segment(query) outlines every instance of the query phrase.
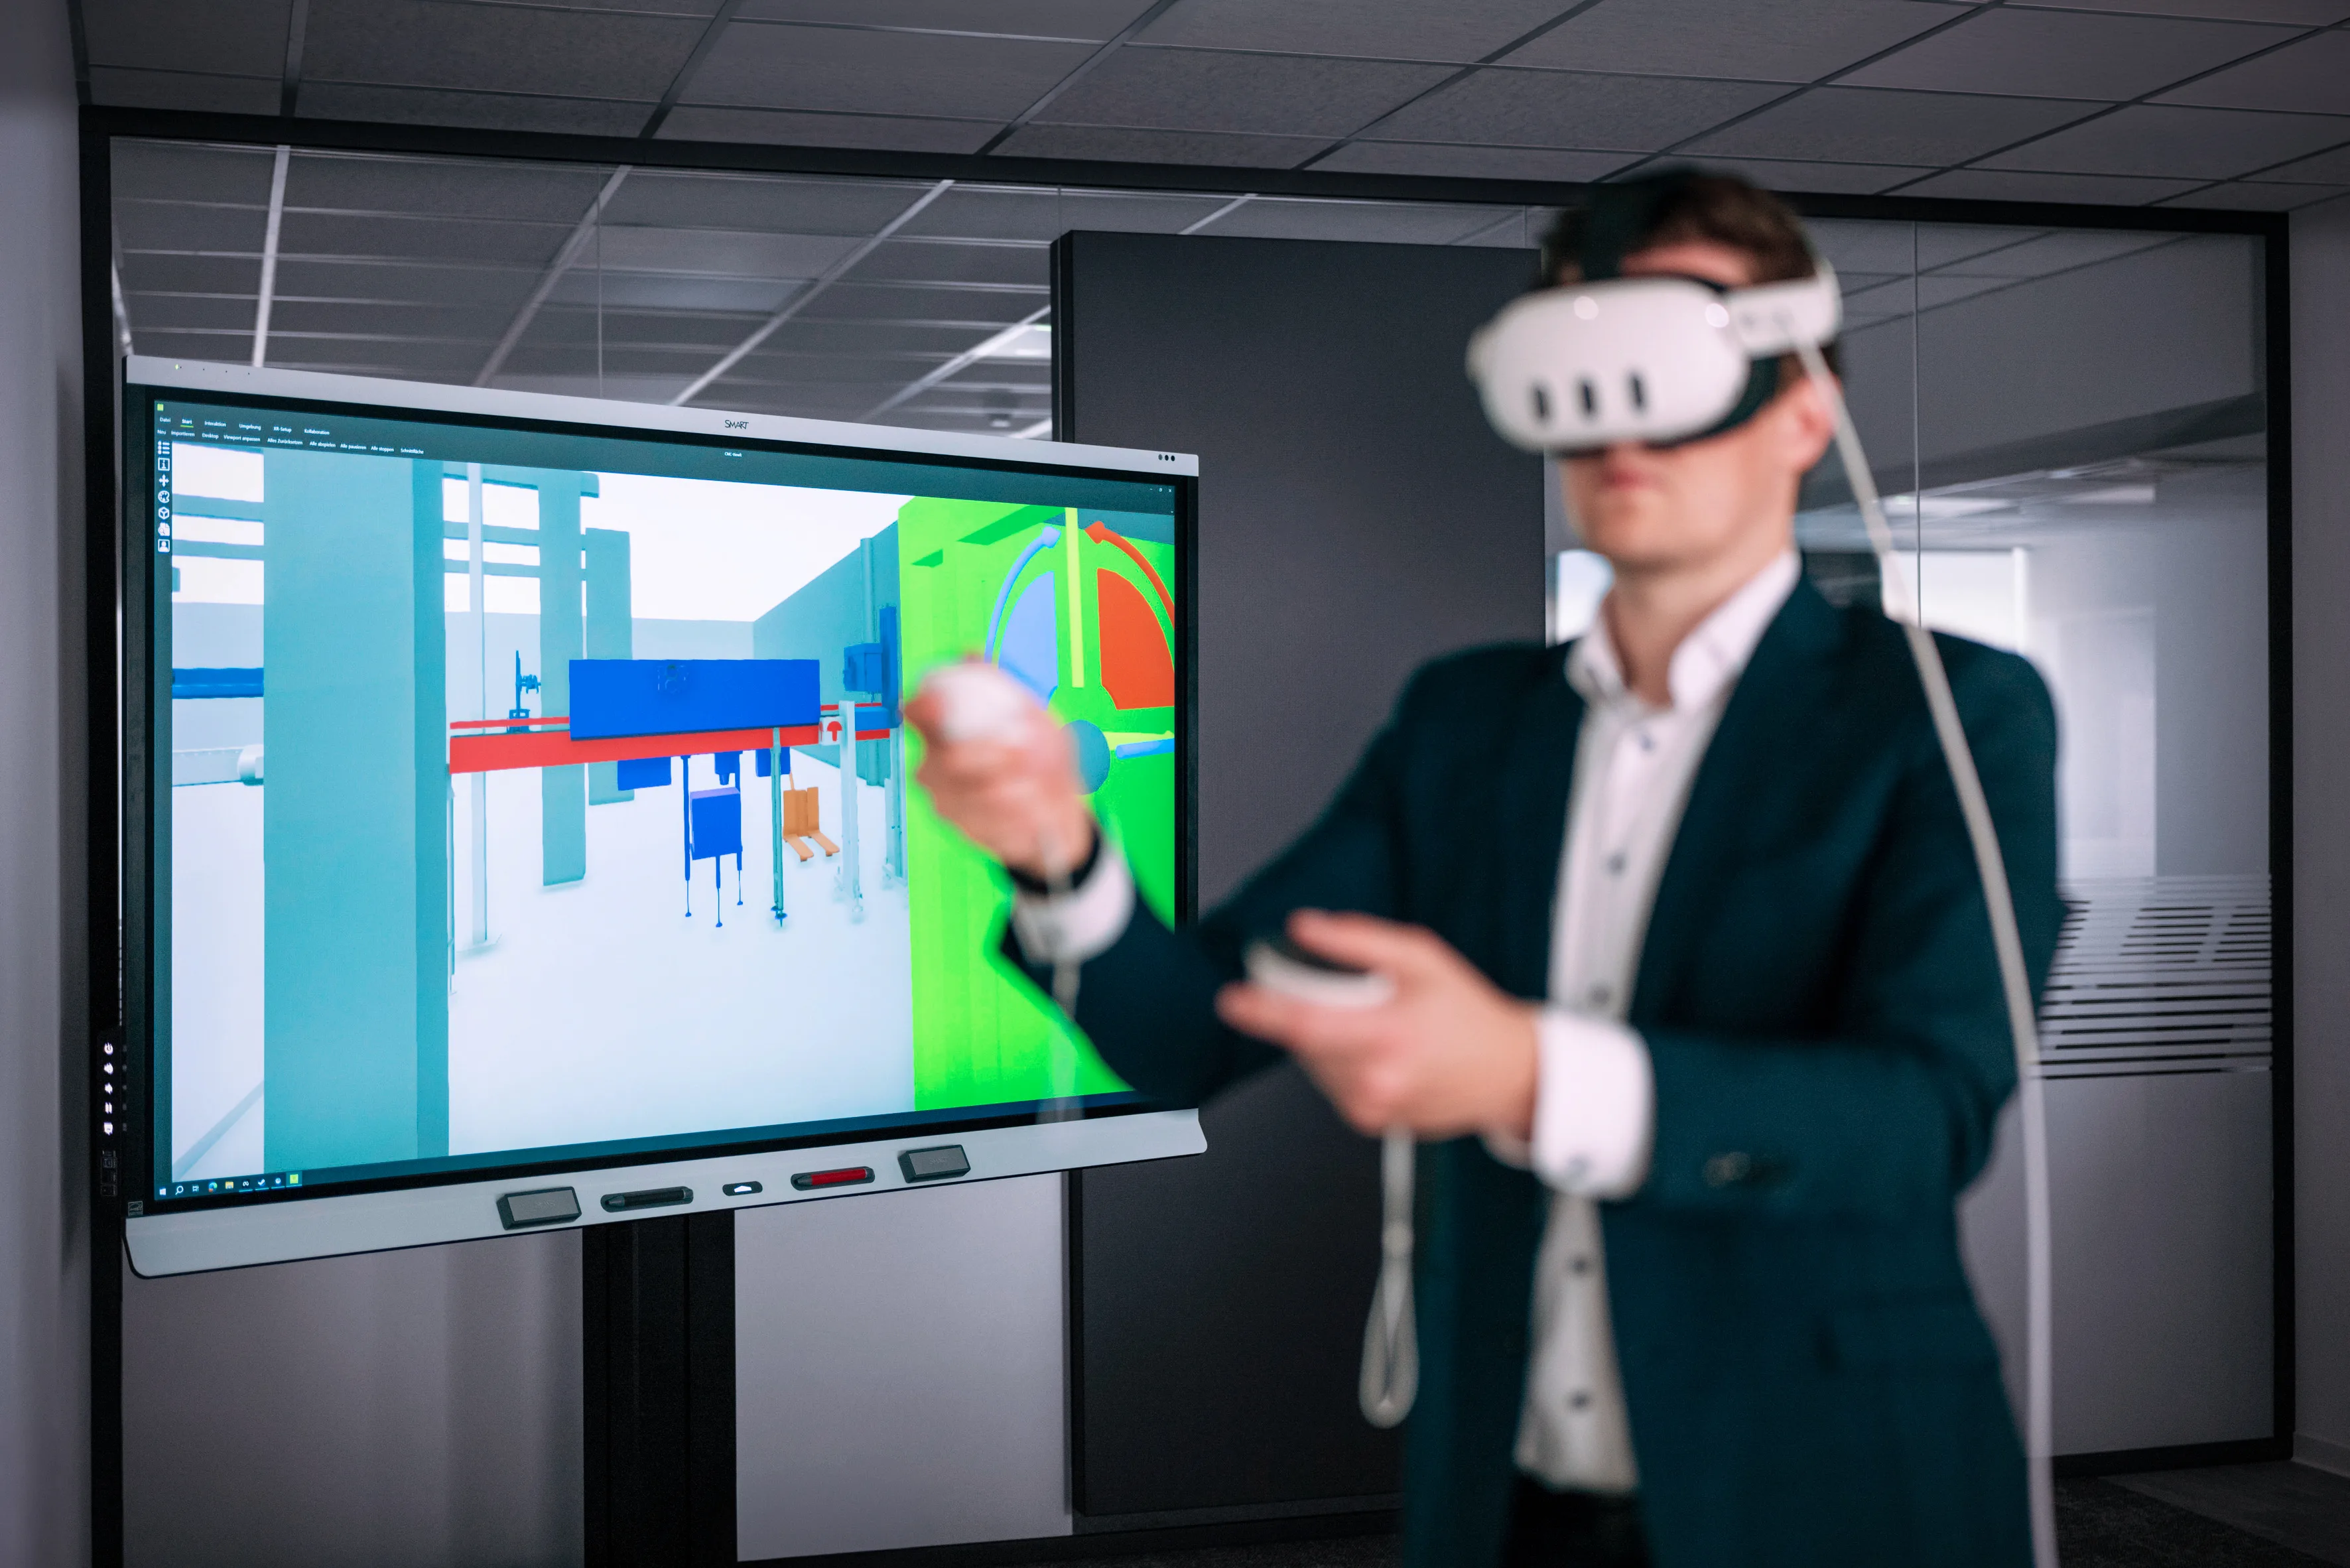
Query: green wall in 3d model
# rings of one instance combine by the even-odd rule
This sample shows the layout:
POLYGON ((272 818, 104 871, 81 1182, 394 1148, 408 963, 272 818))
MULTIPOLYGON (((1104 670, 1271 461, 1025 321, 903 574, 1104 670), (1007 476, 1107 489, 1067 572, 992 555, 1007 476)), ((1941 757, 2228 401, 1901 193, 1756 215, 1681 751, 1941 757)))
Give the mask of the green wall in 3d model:
MULTIPOLYGON (((588 528, 582 535, 585 566, 584 658, 627 659, 634 658, 630 537, 624 530, 588 528)), ((634 792, 617 786, 617 763, 606 762, 588 764, 588 799, 589 805, 632 801, 634 792)))
POLYGON ((263 664, 268 670, 264 769, 265 946, 265 1163, 274 1171, 445 1156, 448 1146, 448 929, 446 731, 440 465, 400 459, 273 451, 265 456, 263 664))

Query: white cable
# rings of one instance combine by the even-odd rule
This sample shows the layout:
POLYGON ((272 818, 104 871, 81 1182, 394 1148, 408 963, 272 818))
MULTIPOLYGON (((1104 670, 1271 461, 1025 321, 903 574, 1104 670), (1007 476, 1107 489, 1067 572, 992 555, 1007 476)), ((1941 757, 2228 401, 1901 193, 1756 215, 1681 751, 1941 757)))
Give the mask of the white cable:
POLYGON ((1888 610, 1902 625, 1962 811, 1986 900, 2011 1027, 2018 1075, 2025 1187, 2027 1292, 2025 1435, 2033 1554, 2039 1568, 2055 1568, 2058 1562, 2053 1493, 2051 1360, 2052 1315, 2050 1214, 2044 1090, 2039 1070, 2036 1010, 1997 833, 1939 651, 1922 622, 1919 603, 1898 562, 1878 494, 1844 400, 1818 347, 1794 334, 1794 351, 1833 410, 1839 458, 1859 506, 1885 582, 1892 591, 1888 610))
POLYGON ((1381 1155, 1383 1205, 1380 1271, 1366 1327, 1357 1399, 1365 1417, 1372 1426, 1386 1429, 1399 1425, 1410 1411, 1416 1397, 1419 1366, 1411 1273, 1414 1241, 1413 1224, 1415 1137, 1409 1128, 1396 1127, 1383 1135, 1381 1155))

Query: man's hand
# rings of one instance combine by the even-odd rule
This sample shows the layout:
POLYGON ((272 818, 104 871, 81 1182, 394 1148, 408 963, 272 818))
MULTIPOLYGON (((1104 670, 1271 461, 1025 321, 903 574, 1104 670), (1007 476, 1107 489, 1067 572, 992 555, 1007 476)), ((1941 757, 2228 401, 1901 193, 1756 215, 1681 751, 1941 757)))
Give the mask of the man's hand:
POLYGON ((926 689, 905 704, 904 716, 925 741, 925 757, 916 777, 940 815, 1009 867, 1042 881, 1055 869, 1063 874, 1084 863, 1094 846, 1095 823, 1079 791, 1069 739, 1041 705, 1033 705, 1015 732, 1005 738, 949 742, 941 735, 941 701, 926 689))
POLYGON ((1366 1134, 1402 1126, 1427 1138, 1490 1132, 1523 1140, 1532 1135, 1538 1060, 1535 1006, 1505 995, 1442 940, 1426 929, 1359 915, 1298 911, 1288 922, 1290 939, 1312 952, 1388 976, 1396 989, 1392 1000, 1374 1008, 1335 1007, 1303 1002, 1251 983, 1229 984, 1218 994, 1218 1013, 1232 1027, 1282 1045, 1296 1057, 1349 1124, 1366 1134))

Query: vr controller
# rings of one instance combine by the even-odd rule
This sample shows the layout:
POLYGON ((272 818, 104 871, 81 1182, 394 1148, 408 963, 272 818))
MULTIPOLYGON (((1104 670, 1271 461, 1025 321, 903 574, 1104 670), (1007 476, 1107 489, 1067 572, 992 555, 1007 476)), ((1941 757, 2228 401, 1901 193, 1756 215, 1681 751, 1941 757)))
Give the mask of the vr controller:
POLYGON ((1383 1004, 1394 996, 1394 983, 1383 974, 1349 966, 1305 950, 1283 934, 1253 941, 1243 954, 1243 968, 1251 981, 1278 993, 1315 1004, 1346 1008, 1367 1008, 1383 1004))
POLYGON ((994 664, 973 660, 943 666, 931 672, 922 681, 921 693, 937 699, 941 711, 939 732, 949 742, 988 742, 1008 744, 1018 740, 1024 723, 1038 705, 1025 688, 994 664))

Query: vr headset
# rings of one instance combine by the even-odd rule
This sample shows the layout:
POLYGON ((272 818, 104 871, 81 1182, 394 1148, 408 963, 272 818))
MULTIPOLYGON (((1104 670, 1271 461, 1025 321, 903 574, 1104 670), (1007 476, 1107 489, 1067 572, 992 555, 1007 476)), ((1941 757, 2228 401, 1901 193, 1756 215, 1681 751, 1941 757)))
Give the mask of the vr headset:
MULTIPOLYGON (((1779 389, 1779 358, 1803 345, 1821 348, 1834 339, 1841 321, 1840 292, 1832 268, 1815 254, 1814 276, 1739 289, 1679 275, 1620 276, 1622 251, 1644 234, 1647 215, 1689 175, 1678 172, 1603 190, 1592 211, 1579 259, 1585 281, 1540 288, 1513 301, 1473 336, 1467 367, 1492 425, 1504 439, 1527 451, 1573 456, 1625 441, 1665 447, 1722 433, 1753 417, 1779 389)), ((1556 275, 1555 259, 1545 253, 1544 276, 1556 275)))

